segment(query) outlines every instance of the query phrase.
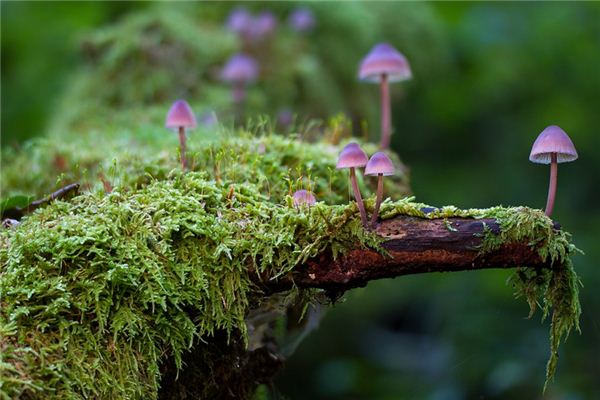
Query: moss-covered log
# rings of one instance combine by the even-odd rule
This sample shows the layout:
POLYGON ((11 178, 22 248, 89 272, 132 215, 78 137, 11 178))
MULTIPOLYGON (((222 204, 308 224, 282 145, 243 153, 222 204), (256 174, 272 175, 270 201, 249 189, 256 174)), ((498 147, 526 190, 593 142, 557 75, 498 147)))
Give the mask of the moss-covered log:
MULTIPOLYGON (((283 279, 269 282, 267 286, 273 291, 289 289, 293 285, 303 288, 316 288, 337 291, 344 291, 357 287, 365 286, 371 280, 396 277, 404 275, 434 272, 446 272, 492 268, 518 268, 526 265, 531 268, 563 268, 562 261, 542 257, 535 246, 531 246, 527 238, 521 241, 504 243, 492 251, 486 252, 481 251, 486 234, 497 235, 501 232, 499 223, 495 219, 451 218, 427 219, 402 215, 381 222, 374 231, 382 240, 381 247, 385 252, 380 249, 363 248, 351 249, 344 255, 334 259, 330 253, 324 253, 300 266, 283 279)), ((554 223, 554 228, 559 229, 558 223, 554 223)))
MULTIPOLYGON (((244 397, 279 368, 278 343, 286 341, 274 338, 275 319, 318 299, 318 292, 309 287, 327 288, 334 293, 365 284, 370 279, 431 270, 502 266, 518 267, 513 282, 533 308, 541 298, 545 316, 552 311, 550 377, 554 372, 559 341, 577 324, 579 313, 577 282, 569 257, 576 249, 567 233, 558 229, 541 211, 523 207, 461 210, 451 206, 433 209, 410 198, 382 203, 379 229, 372 231, 362 229, 356 205, 329 205, 321 202, 310 208, 294 208, 289 195, 277 203, 268 200, 257 185, 208 179, 206 173, 173 171, 166 180, 154 180, 138 189, 88 192, 67 201, 55 200, 22 219, 16 227, 0 231, 0 392, 4 397, 55 398, 157 398, 177 398, 186 387, 195 386, 194 397, 206 398, 224 397, 223 388, 238 387, 244 390, 231 393, 233 398, 244 397), (282 285, 287 282, 284 293, 276 294, 268 285, 282 285), (244 368, 265 372, 253 377, 243 372, 244 368), (191 376, 190 382, 177 381, 176 376, 191 376), (214 380, 226 372, 231 381, 214 380), (312 285, 312 275, 323 283, 312 285)), ((374 198, 367 198, 366 209, 372 213, 374 198)))

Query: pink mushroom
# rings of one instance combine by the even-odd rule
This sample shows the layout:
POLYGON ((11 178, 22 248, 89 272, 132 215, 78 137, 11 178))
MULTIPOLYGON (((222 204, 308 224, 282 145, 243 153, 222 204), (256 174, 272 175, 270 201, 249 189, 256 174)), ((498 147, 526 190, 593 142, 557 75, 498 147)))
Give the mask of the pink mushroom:
POLYGON ((391 108, 389 90, 389 82, 394 82, 406 80, 412 78, 412 73, 408 62, 404 56, 393 47, 386 43, 381 43, 376 45, 362 61, 359 70, 359 79, 368 82, 379 83, 381 95, 381 126, 382 132, 380 146, 383 150, 389 148, 391 137, 391 108))
POLYGON ((548 195, 545 213, 548 216, 552 215, 555 199, 557 184, 557 164, 576 160, 578 156, 577 152, 573 143, 567 134, 559 126, 553 125, 544 129, 539 135, 533 144, 529 159, 533 163, 550 164, 550 178, 548 195))
POLYGON ((238 119, 241 118, 243 105, 246 95, 246 85, 256 80, 258 76, 259 68, 258 64, 252 57, 238 53, 231 57, 221 71, 221 78, 222 80, 231 84, 233 88, 233 102, 238 106, 237 115, 238 119))
POLYGON ((293 30, 297 32, 306 32, 310 31, 314 28, 316 23, 314 15, 310 8, 300 7, 293 10, 288 19, 288 23, 293 30))
POLYGON ((187 168, 186 154, 186 129, 194 129, 197 125, 195 116, 189 104, 184 100, 176 100, 173 104, 168 112, 165 123, 165 127, 169 129, 174 129, 178 130, 181 152, 180 156, 182 168, 185 172, 187 168))
POLYGON ((378 179, 375 208, 374 209, 371 220, 371 226, 375 228, 383 195, 383 176, 394 175, 394 167, 392 162, 386 154, 382 152, 376 152, 370 159, 366 165, 364 175, 377 175, 378 179))
POLYGON ((308 207, 312 206, 316 203, 316 199, 312 192, 305 190, 297 190, 293 195, 293 203, 295 207, 299 208, 303 206, 308 206, 308 207))
POLYGON ((366 154, 357 143, 350 143, 344 147, 340 153, 336 167, 338 169, 343 169, 348 168, 350 172, 350 179, 353 190, 361 218, 362 224, 366 229, 368 224, 367 217, 359 187, 356 179, 355 168, 363 167, 367 164, 368 158, 366 154))

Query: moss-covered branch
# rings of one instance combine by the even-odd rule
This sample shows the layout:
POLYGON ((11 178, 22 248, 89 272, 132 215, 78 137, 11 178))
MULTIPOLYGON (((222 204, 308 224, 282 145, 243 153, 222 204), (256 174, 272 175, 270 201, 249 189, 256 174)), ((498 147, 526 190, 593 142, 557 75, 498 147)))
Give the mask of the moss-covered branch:
MULTIPOLYGON (((191 172, 181 173, 175 154, 156 156, 161 132, 139 159, 112 147, 115 161, 99 161, 96 153, 60 152, 72 165, 89 165, 90 173, 63 177, 82 182, 82 195, 45 202, 13 228, 0 230, 0 398, 176 398, 184 387, 195 387, 194 397, 222 398, 223 387, 242 387, 236 398, 242 398, 280 366, 271 335, 260 335, 274 330, 271 315, 285 315, 285 311, 316 301, 321 287, 335 293, 366 284, 367 280, 423 271, 469 269, 477 267, 516 267, 513 282, 518 294, 525 296, 533 309, 541 303, 544 315, 552 315, 549 378, 555 370, 559 343, 579 321, 578 282, 569 257, 576 251, 568 233, 557 228, 541 211, 522 207, 461 210, 451 206, 433 209, 410 198, 383 202, 377 231, 363 230, 355 203, 347 203, 347 176, 334 168, 338 148, 322 142, 312 144, 275 136, 240 136, 190 143, 191 172), (296 209, 290 195, 295 189, 310 187, 320 201, 314 207, 296 209), (265 371, 245 382, 234 381, 248 374, 223 370, 241 360, 254 371, 265 371), (96 174, 105 170, 115 189, 107 194, 96 174), (194 382, 179 383, 175 378, 189 375, 194 382), (214 379, 226 375, 229 382, 214 379), (273 357, 274 365, 263 364, 273 357), (249 315, 261 316, 249 322, 249 315)), ((20 178, 30 165, 31 154, 43 168, 26 175, 39 182, 39 196, 54 190, 53 152, 44 145, 19 154, 2 175, 11 195, 28 186, 20 178)), ((403 174, 390 181, 385 193, 399 199, 407 178, 403 174)), ((372 212, 374 200, 368 189, 369 180, 363 180, 367 211, 372 212)))
POLYGON ((357 287, 365 286, 371 280, 414 274, 434 272, 445 272, 494 268, 518 268, 524 266, 532 268, 563 268, 562 260, 554 260, 540 255, 538 246, 530 245, 530 239, 525 237, 521 240, 502 243, 492 251, 481 251, 485 241, 499 234, 501 230, 497 220, 489 218, 478 219, 457 217, 429 219, 401 215, 382 221, 374 233, 382 239, 381 248, 363 248, 351 249, 345 254, 337 258, 326 252, 298 267, 284 278, 268 282, 265 286, 275 291, 288 289, 293 285, 303 288, 317 288, 338 291, 344 291, 357 287))

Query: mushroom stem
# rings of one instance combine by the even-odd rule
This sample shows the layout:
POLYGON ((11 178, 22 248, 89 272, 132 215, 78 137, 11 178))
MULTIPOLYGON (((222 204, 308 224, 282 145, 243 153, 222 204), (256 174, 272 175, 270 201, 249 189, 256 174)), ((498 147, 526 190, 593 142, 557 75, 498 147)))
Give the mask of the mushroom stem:
POLYGON ((547 202, 545 210, 545 215, 550 216, 553 210, 556 192, 557 184, 557 153, 551 153, 550 178, 548 195, 547 202))
POLYGON ((383 174, 378 174, 378 179, 376 196, 376 200, 375 207, 372 214, 371 220, 371 224, 372 228, 375 228, 381 203, 382 202, 383 192, 383 174))
POLYGON ((387 74, 382 74, 381 77, 380 87, 381 91, 381 127, 382 131, 380 145, 381 149, 385 149, 389 148, 390 143, 391 139, 391 110, 389 88, 388 78, 387 74))
POLYGON ((362 224, 366 229, 368 225, 368 222, 366 213, 360 191, 359 189, 355 172, 355 168, 351 167, 350 170, 350 177, 351 183, 355 197, 360 213, 362 224))
POLYGON ((233 88, 233 94, 232 94, 234 105, 234 118, 237 123, 241 125, 242 121, 244 112, 244 104, 246 96, 246 92, 244 83, 239 82, 235 82, 233 88))
POLYGON ((186 143, 185 128, 182 126, 180 126, 178 132, 179 132, 180 150, 180 155, 182 168, 185 172, 187 168, 186 153, 186 143))

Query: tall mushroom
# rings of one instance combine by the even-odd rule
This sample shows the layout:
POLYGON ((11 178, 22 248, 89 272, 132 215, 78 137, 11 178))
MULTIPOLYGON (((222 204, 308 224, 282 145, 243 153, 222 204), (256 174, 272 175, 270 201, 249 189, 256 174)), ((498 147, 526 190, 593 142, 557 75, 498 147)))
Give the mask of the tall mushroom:
POLYGON ((567 134, 559 126, 553 125, 544 129, 539 135, 533 144, 529 159, 533 163, 550 164, 550 178, 548 195, 545 213, 548 217, 552 214, 555 198, 557 183, 557 164, 576 160, 578 156, 577 152, 573 143, 567 134))
POLYGON ((362 224, 366 229, 368 225, 367 217, 355 172, 355 168, 363 167, 367 164, 368 158, 366 154, 357 143, 350 143, 343 148, 339 155, 336 167, 338 169, 342 169, 349 168, 350 179, 354 194, 360 213, 362 224))
POLYGON ((376 83, 380 83, 381 101, 381 127, 382 131, 380 145, 383 150, 389 148, 391 137, 391 108, 389 90, 389 83, 406 80, 412 78, 412 73, 410 67, 406 58, 392 46, 386 43, 380 43, 375 46, 362 61, 359 70, 359 79, 364 81, 376 83))
POLYGON ((183 100, 176 100, 173 104, 167 114, 165 125, 166 128, 178 130, 181 152, 180 153, 182 169, 185 171, 187 167, 186 154, 186 135, 185 133, 186 129, 192 129, 196 128, 197 124, 195 116, 187 101, 183 100))
POLYGON ((375 228, 378 216, 379 209, 382 201, 383 193, 383 176, 394 175, 394 167, 392 162, 386 154, 382 152, 376 152, 370 159, 366 165, 364 174, 367 176, 370 175, 378 175, 378 180, 376 198, 376 202, 371 219, 371 224, 372 228, 375 228))
POLYGON ((236 107, 236 118, 239 122, 243 113, 243 105, 246 95, 246 85, 254 81, 258 77, 259 67, 257 62, 252 57, 239 53, 232 56, 221 71, 221 79, 226 82, 232 84, 233 90, 233 100, 236 107))

